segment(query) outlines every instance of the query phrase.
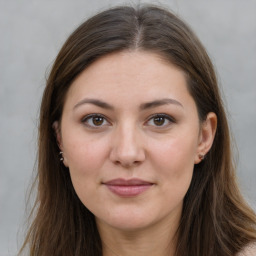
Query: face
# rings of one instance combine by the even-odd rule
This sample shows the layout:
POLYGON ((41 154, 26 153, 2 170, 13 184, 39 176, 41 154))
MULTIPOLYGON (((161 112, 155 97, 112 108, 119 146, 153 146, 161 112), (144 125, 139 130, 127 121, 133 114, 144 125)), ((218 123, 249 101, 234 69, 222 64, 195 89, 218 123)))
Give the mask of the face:
POLYGON ((61 122, 56 124, 57 136, 64 158, 64 163, 69 169, 73 185, 77 194, 84 205, 95 215, 98 225, 105 225, 122 230, 141 229, 160 223, 178 222, 182 207, 184 197, 190 185, 194 165, 200 161, 198 156, 204 149, 204 140, 201 130, 196 105, 187 88, 185 76, 183 72, 152 53, 127 51, 106 56, 98 60, 81 73, 71 86, 68 92, 64 106, 61 122))

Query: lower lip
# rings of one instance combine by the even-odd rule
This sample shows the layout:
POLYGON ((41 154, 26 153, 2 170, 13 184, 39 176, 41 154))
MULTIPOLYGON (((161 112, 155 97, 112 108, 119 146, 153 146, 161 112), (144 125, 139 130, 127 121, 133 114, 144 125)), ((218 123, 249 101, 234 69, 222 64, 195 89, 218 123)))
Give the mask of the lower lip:
POLYGON ((152 184, 144 184, 142 185, 133 185, 129 186, 125 185, 106 185, 110 191, 119 196, 124 197, 133 197, 141 194, 150 188, 151 188, 152 184))

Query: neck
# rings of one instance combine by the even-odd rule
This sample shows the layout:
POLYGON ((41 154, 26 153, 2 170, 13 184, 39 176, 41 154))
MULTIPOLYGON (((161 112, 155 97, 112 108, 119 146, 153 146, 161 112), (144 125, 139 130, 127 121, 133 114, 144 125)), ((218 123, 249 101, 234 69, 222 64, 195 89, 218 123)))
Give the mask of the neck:
POLYGON ((98 224, 99 230, 102 241, 103 251, 103 256, 131 256, 129 255, 138 256, 156 256, 154 255, 163 256, 173 256, 175 252, 176 244, 176 236, 175 236, 178 226, 166 225, 164 228, 157 224, 153 227, 145 228, 142 230, 125 231, 121 231, 103 224, 104 223, 98 224))

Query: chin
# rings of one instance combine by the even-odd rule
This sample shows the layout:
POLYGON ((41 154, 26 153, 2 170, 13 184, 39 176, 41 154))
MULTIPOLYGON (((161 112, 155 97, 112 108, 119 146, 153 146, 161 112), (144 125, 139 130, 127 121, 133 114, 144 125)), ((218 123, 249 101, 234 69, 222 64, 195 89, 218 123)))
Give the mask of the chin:
POLYGON ((96 222, 99 223, 104 223, 108 226, 110 226, 118 230, 129 231, 134 231, 140 229, 146 228, 152 224, 156 221, 153 217, 148 216, 148 214, 143 211, 143 212, 134 211, 130 210, 119 211, 115 212, 110 212, 109 211, 108 216, 102 216, 96 217, 96 222))
POLYGON ((167 213, 167 215, 162 214, 158 212, 146 211, 145 210, 141 211, 139 210, 123 209, 123 211, 109 212, 109 216, 101 216, 101 218, 96 217, 96 221, 98 224, 103 223, 108 226, 122 232, 134 232, 142 230, 148 229, 163 221, 166 220, 168 221, 169 217, 167 213))

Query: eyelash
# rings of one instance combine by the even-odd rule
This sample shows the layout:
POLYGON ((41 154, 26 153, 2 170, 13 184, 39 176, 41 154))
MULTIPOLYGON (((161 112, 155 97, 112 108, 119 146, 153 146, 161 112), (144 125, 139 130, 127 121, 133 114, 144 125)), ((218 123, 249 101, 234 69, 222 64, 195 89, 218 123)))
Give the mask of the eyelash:
POLYGON ((91 114, 86 116, 82 119, 82 123, 83 123, 90 128, 97 129, 97 128, 101 128, 103 126, 108 126, 110 123, 104 115, 100 114, 91 114), (107 122, 108 123, 107 125, 105 124, 101 125, 89 124, 90 119, 93 123, 93 118, 102 118, 103 120, 103 122, 107 122))
POLYGON ((175 123, 176 122, 174 118, 169 115, 162 113, 160 114, 155 114, 149 117, 148 121, 145 123, 150 123, 148 122, 153 121, 154 123, 154 119, 157 118, 163 118, 164 120, 164 125, 155 125, 157 124, 152 125, 152 126, 160 128, 164 128, 168 127, 171 123, 175 123), (166 125, 166 121, 168 122, 166 125))
MULTIPOLYGON (((110 124, 110 123, 104 115, 100 114, 91 114, 86 116, 82 119, 82 123, 84 123, 87 127, 91 128, 96 129, 100 128, 104 126, 109 126, 110 124), (93 122, 93 118, 102 118, 103 124, 96 125, 92 123, 90 125, 89 123, 90 121, 93 122), (104 123, 107 122, 107 124, 104 123)), ((162 113, 161 114, 157 114, 151 115, 145 123, 147 126, 151 126, 149 123, 151 121, 155 122, 154 121, 155 118, 163 118, 164 120, 164 124, 162 125, 151 124, 155 127, 162 128, 168 127, 171 123, 175 123, 176 122, 174 118, 173 118, 169 115, 162 113), (168 124, 166 124, 165 125, 166 121, 168 121, 168 124)))

